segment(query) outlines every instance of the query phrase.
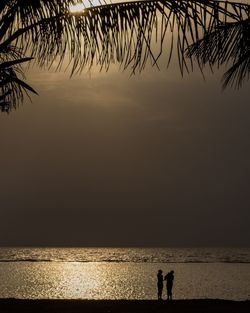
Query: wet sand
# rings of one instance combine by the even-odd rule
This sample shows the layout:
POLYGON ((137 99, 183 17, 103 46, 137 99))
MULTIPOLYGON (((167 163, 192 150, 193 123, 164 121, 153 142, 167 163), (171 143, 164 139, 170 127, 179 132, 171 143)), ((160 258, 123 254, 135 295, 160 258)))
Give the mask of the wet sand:
POLYGON ((30 300, 8 299, 0 299, 0 312, 4 313, 25 312, 29 313, 33 312, 40 313, 89 313, 138 313, 144 312, 145 313, 181 313, 185 312, 189 313, 193 312, 206 313, 210 312, 223 313, 221 312, 230 313, 250 313, 250 301, 235 301, 211 299, 183 300, 173 300, 171 303, 165 300, 161 301, 147 300, 30 300))

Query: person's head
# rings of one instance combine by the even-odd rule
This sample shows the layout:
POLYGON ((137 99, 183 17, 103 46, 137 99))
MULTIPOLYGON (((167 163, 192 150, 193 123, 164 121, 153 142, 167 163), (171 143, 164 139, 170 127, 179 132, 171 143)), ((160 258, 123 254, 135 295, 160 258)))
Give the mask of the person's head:
POLYGON ((174 274, 174 270, 171 270, 170 273, 173 274, 174 274))
POLYGON ((162 274, 163 271, 161 269, 157 271, 159 272, 157 273, 162 274))

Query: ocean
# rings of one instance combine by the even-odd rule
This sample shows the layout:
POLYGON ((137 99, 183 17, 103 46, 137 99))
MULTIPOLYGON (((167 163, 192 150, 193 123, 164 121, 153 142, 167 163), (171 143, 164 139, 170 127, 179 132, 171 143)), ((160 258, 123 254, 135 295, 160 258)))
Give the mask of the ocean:
MULTIPOLYGON (((240 300, 250 299, 250 248, 131 248, 0 248, 0 298, 52 299, 157 299, 156 276, 158 270, 162 269, 164 274, 171 270, 175 271, 173 294, 175 299, 214 298, 240 300)), ((166 298, 166 288, 164 288, 163 297, 166 298)))

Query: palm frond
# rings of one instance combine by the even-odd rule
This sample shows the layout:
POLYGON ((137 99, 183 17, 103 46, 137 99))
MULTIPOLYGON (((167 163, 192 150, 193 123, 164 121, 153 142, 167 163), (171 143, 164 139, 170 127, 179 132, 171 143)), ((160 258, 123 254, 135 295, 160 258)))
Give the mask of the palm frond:
MULTIPOLYGON (((8 30, 0 33, 5 33, 5 40, 1 40, 0 47, 14 42, 24 53, 29 52, 31 56, 35 57, 37 62, 41 65, 49 66, 56 58, 61 65, 66 53, 69 54, 69 58, 73 63, 73 70, 80 70, 87 65, 92 65, 94 61, 102 67, 108 69, 110 62, 121 62, 125 68, 130 65, 133 70, 137 69, 142 70, 148 58, 154 65, 159 55, 152 54, 152 39, 157 35, 162 45, 166 34, 166 28, 177 30, 178 44, 181 69, 186 61, 183 57, 183 47, 199 39, 202 32, 207 32, 226 19, 242 20, 249 12, 249 6, 217 1, 165 0, 135 1, 136 2, 118 3, 86 8, 82 14, 74 15, 70 13, 70 7, 75 0, 11 0, 3 2, 9 3, 8 9, 3 10, 0 19, 8 30), (190 31, 191 41, 186 35, 190 31)), ((162 51, 161 44, 158 51, 162 51)))
POLYGON ((17 59, 0 63, 0 109, 5 112, 9 112, 10 108, 16 108, 23 99, 23 94, 29 92, 33 92, 31 93, 37 94, 37 92, 29 85, 24 81, 25 77, 20 64, 26 63, 24 62, 28 62, 33 58, 23 58, 21 59, 17 59), (17 77, 20 76, 21 78, 17 77))
MULTIPOLYGON (((242 78, 246 77, 247 67, 248 36, 245 31, 249 24, 250 6, 246 4, 235 3, 220 1, 194 0, 150 0, 109 4, 86 8, 83 12, 76 14, 70 13, 70 7, 76 0, 0 0, 0 62, 18 62, 8 69, 9 75, 5 80, 14 91, 16 104, 23 90, 34 91, 21 83, 22 79, 18 78, 18 74, 22 76, 19 60, 24 58, 24 54, 31 55, 40 66, 50 66, 56 59, 59 69, 66 57, 70 63, 72 73, 81 71, 86 68, 96 65, 103 69, 108 70, 111 63, 119 63, 122 69, 130 69, 133 73, 144 69, 148 62, 153 66, 159 66, 158 61, 163 52, 168 66, 175 49, 177 54, 181 73, 192 69, 193 59, 197 59, 201 67, 207 63, 220 64, 233 60, 235 76, 230 70, 226 75, 226 81, 234 81, 235 77, 242 78), (233 35, 234 43, 230 39, 233 35), (246 63, 244 71, 242 65, 246 63), (236 52, 239 47, 241 52, 236 52), (168 38, 169 44, 165 43, 168 38)), ((9 91, 4 89, 2 95, 9 91)))
POLYGON ((229 86, 237 88, 241 87, 244 81, 249 79, 250 67, 250 23, 249 12, 248 16, 243 19, 239 19, 235 21, 223 22, 216 26, 215 26, 199 40, 187 48, 186 52, 186 56, 190 58, 195 57, 203 67, 207 64, 212 66, 217 65, 218 67, 224 64, 232 64, 223 76, 223 88, 229 86))

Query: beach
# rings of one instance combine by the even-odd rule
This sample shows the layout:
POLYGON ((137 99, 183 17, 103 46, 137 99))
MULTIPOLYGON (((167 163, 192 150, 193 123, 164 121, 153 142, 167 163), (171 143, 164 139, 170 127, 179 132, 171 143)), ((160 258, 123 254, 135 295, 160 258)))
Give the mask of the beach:
POLYGON ((201 312, 208 313, 212 312, 225 313, 246 313, 250 312, 250 301, 236 301, 213 299, 181 300, 174 300, 171 302, 164 300, 160 301, 152 300, 44 300, 36 300, 16 299, 0 299, 0 313, 7 313, 33 312, 40 313, 58 313, 56 312, 64 313, 68 312, 73 313, 105 313, 103 312, 112 313, 138 313, 143 312, 148 313, 152 312, 157 313, 161 313, 165 312, 172 313, 181 313, 185 312, 190 313, 201 312))

